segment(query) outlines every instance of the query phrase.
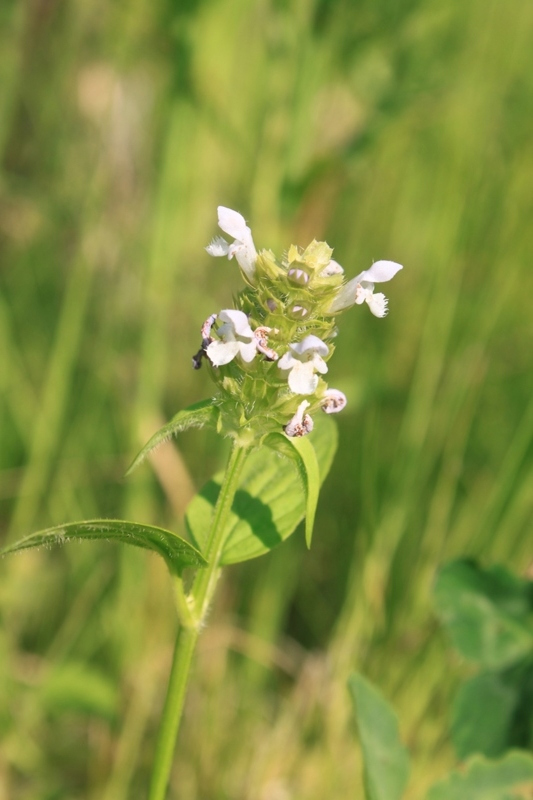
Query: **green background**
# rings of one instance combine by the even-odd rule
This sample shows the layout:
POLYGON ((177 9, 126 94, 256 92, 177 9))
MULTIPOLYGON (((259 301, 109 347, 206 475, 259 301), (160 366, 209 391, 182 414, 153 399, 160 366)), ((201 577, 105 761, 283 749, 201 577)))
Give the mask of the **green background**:
MULTIPOLYGON (((329 383, 345 391, 350 403, 339 418, 340 450, 321 496, 312 551, 306 552, 302 530, 269 557, 228 569, 201 642, 174 769, 171 796, 183 800, 315 800, 361 797, 361 762, 354 740, 346 677, 355 668, 376 683, 395 706, 415 763, 407 797, 416 798, 454 762, 448 732, 450 701, 466 668, 448 644, 432 612, 431 589, 437 565, 464 553, 526 573, 531 557, 533 397, 531 298, 533 294, 533 7, 525 0, 358 0, 214 0, 105 2, 101 0, 4 0, 0 9, 0 521, 4 542, 41 528, 82 518, 119 516, 183 531, 183 511, 192 493, 221 465, 228 445, 209 432, 189 432, 126 482, 121 477, 143 440, 181 408, 210 395, 208 370, 192 371, 189 357, 199 348, 199 326, 210 313, 229 306, 242 283, 235 262, 209 258, 203 248, 216 233, 216 205, 239 209, 250 222, 257 246, 281 250, 326 238, 349 278, 384 257, 406 266, 386 288, 391 314, 381 321, 359 306, 343 314, 329 383)), ((164 564, 153 556, 99 542, 20 554, 0 564, 0 800, 135 800, 145 795, 176 625, 164 564)))

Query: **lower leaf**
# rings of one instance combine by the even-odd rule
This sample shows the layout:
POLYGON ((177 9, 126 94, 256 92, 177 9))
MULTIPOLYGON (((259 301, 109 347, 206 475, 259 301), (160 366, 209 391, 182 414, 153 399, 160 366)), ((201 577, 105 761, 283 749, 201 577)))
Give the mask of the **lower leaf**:
MULTIPOLYGON (((234 500, 228 525, 228 534, 221 564, 236 563, 257 557, 267 552, 290 536, 304 517, 309 507, 302 489, 302 481, 293 461, 283 457, 265 446, 249 455, 243 470, 242 480, 234 500)), ((220 489, 222 475, 218 474, 204 486, 200 493, 189 504, 186 515, 186 522, 193 541, 200 550, 204 548, 214 508, 220 489)), ((337 428, 335 422, 325 415, 316 420, 314 430, 308 437, 308 444, 314 448, 319 471, 319 483, 323 482, 329 471, 337 446, 337 428)))
POLYGON ((71 540, 104 540, 137 546, 157 553, 163 557, 172 572, 178 573, 186 567, 203 567, 207 564, 200 552, 185 540, 173 532, 153 526, 146 525, 120 520, 98 519, 65 524, 34 533, 12 544, 0 551, 0 555, 6 555, 26 549, 56 544, 63 544, 71 540))

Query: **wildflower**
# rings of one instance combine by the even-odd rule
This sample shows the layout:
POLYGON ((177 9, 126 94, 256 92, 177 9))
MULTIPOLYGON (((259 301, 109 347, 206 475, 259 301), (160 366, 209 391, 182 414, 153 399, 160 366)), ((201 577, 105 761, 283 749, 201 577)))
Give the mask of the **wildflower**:
POLYGON ((201 348, 193 357, 193 367, 199 370, 205 357, 214 368, 209 373, 218 389, 213 402, 217 410, 217 429, 243 446, 261 442, 272 431, 284 431, 288 437, 300 437, 312 431, 315 409, 329 415, 340 412, 347 405, 346 395, 327 386, 328 361, 333 352, 333 342, 337 332, 335 314, 353 305, 366 303, 376 317, 386 316, 388 300, 381 292, 374 292, 375 285, 390 280, 403 267, 391 261, 379 261, 348 282, 342 266, 332 258, 334 252, 327 243, 313 240, 305 249, 292 244, 280 259, 269 249, 256 250, 251 232, 242 214, 221 205, 218 209, 218 223, 228 240, 217 236, 206 249, 211 256, 236 257, 247 286, 239 292, 234 309, 226 309, 206 319, 201 332, 201 348))
POLYGON ((228 309, 220 312, 218 318, 223 324, 216 330, 220 340, 212 340, 205 349, 206 354, 213 365, 218 367, 227 364, 239 354, 245 362, 252 362, 257 350, 257 341, 249 324, 247 314, 238 310, 228 309))
POLYGON ((310 405, 309 401, 305 400, 300 403, 296 412, 288 424, 284 428, 286 434, 290 437, 300 437, 310 433, 313 429, 314 424, 310 415, 305 413, 305 411, 310 405))
POLYGON ((215 237, 205 249, 213 257, 227 256, 230 260, 234 255, 242 270, 249 279, 253 279, 257 254, 250 229, 246 224, 244 217, 240 213, 222 206, 218 206, 218 223, 220 228, 230 236, 234 237, 234 241, 230 245, 223 237, 215 237))
POLYGON ((356 304, 367 303, 372 313, 377 317, 386 317, 388 301, 384 294, 380 293, 374 294, 374 284, 391 280, 403 266, 393 261, 381 260, 376 262, 367 270, 361 273, 342 287, 329 308, 329 313, 336 313, 356 304))
POLYGON ((328 414, 337 413, 343 410, 347 403, 347 399, 343 392, 335 389, 327 389, 324 393, 322 398, 321 405, 323 411, 328 414))
POLYGON ((288 381, 290 389, 297 394, 313 394, 318 386, 318 377, 314 371, 324 374, 329 370, 322 357, 328 355, 329 349, 327 345, 315 335, 308 335, 303 341, 289 344, 289 351, 284 354, 277 364, 281 370, 289 370, 288 381))

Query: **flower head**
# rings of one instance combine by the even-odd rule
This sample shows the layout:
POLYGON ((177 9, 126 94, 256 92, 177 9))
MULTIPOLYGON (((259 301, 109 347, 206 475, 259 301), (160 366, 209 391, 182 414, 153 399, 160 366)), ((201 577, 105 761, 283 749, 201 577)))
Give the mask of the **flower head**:
POLYGON ((216 332, 220 339, 211 341, 207 346, 205 351, 212 364, 217 367, 227 364, 240 354, 241 358, 247 363, 252 361, 257 351, 257 341, 249 324, 246 314, 238 310, 229 309, 219 312, 218 319, 223 323, 216 332))
POLYGON ((257 252, 252 237, 251 230, 246 224, 244 217, 240 213, 222 206, 218 206, 218 223, 220 228, 230 236, 234 237, 234 241, 230 244, 221 237, 215 237, 205 249, 211 255, 216 257, 227 256, 230 260, 234 255, 242 270, 251 281, 255 272, 255 264, 257 257, 257 252))
POLYGON ((217 388, 213 401, 217 411, 217 429, 243 446, 261 443, 270 433, 284 431, 288 437, 304 436, 312 431, 315 412, 322 411, 328 415, 341 411, 346 405, 346 395, 335 389, 329 389, 325 380, 337 330, 335 314, 353 305, 366 303, 375 316, 384 317, 387 312, 387 300, 381 292, 374 293, 375 284, 388 281, 403 267, 393 261, 379 261, 346 283, 343 268, 332 258, 333 251, 326 242, 312 241, 304 248, 293 244, 279 257, 269 249, 256 250, 250 229, 241 213, 221 206, 218 210, 218 224, 232 241, 217 236, 206 249, 211 256, 236 257, 247 285, 236 296, 235 307, 210 316, 201 328, 201 347, 193 357, 193 367, 198 370, 204 361, 209 363, 211 376, 217 388))
POLYGON ((393 261, 381 260, 376 262, 367 270, 362 272, 342 287, 335 298, 329 309, 330 313, 336 313, 356 304, 367 303, 372 313, 377 317, 386 317, 388 301, 384 294, 380 293, 374 294, 374 283, 389 282, 403 266, 393 261))
POLYGON ((315 372, 324 374, 329 370, 323 358, 329 354, 329 347, 315 335, 309 335, 300 342, 289 344, 289 351, 284 354, 277 364, 281 370, 289 370, 288 381, 290 389, 297 394, 314 394, 318 385, 318 377, 315 372))

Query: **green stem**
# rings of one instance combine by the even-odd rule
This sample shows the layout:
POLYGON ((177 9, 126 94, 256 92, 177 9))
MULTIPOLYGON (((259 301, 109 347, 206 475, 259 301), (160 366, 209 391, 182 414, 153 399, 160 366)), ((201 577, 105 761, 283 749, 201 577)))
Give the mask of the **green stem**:
POLYGON ((225 542, 227 523, 240 476, 250 449, 234 446, 230 456, 213 516, 207 544, 204 555, 208 563, 206 569, 198 570, 193 586, 191 596, 193 613, 186 621, 182 619, 176 642, 173 660, 163 715, 157 745, 150 787, 149 800, 164 800, 170 774, 175 746, 180 724, 190 669, 198 637, 215 590, 220 571, 220 563, 225 542))

